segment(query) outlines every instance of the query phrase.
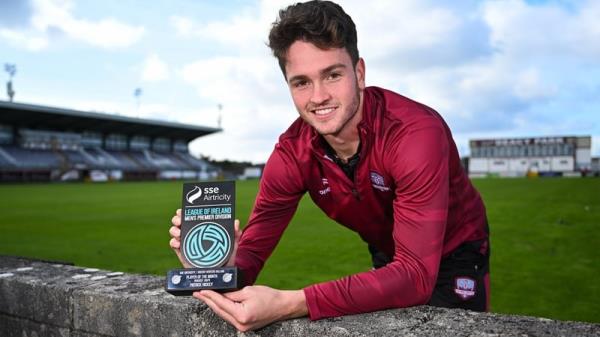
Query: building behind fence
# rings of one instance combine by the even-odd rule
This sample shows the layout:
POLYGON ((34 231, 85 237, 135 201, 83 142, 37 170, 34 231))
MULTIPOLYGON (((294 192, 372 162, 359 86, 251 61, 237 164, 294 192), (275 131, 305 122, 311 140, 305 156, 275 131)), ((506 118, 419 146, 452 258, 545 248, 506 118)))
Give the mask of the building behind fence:
POLYGON ((575 176, 588 174, 593 171, 591 152, 591 136, 559 136, 557 137, 509 138, 489 139, 470 140, 470 149, 471 155, 468 166, 469 175, 473 177, 495 175, 512 177, 530 175, 565 176, 575 176))

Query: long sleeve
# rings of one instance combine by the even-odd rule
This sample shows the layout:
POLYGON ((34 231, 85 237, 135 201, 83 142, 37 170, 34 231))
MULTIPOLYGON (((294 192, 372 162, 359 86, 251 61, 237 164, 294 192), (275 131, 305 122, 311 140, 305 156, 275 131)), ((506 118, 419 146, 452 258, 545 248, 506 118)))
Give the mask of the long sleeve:
POLYGON ((395 186, 395 195, 393 203, 393 228, 392 233, 394 244, 393 261, 383 268, 348 276, 338 280, 326 282, 310 286, 304 289, 311 319, 315 319, 423 304, 429 300, 436 281, 443 246, 449 199, 449 179, 448 160, 449 146, 446 133, 438 119, 426 116, 410 133, 399 135, 388 142, 389 156, 386 164, 394 180, 395 186))
POLYGON ((249 285, 254 283, 266 260, 273 251, 285 229, 289 223, 305 190, 302 183, 302 177, 298 171, 293 157, 278 144, 266 164, 253 210, 240 240, 236 257, 236 264, 243 272, 245 284, 249 285))

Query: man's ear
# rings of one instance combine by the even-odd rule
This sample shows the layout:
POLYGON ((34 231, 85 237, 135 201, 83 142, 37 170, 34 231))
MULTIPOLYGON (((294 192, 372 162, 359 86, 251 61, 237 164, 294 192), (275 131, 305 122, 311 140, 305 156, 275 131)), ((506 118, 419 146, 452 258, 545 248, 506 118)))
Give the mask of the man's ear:
POLYGON ((363 58, 359 58, 359 59, 356 64, 355 69, 355 74, 357 79, 357 83, 360 90, 364 90, 366 86, 365 83, 365 71, 366 71, 365 67, 365 63, 363 58))

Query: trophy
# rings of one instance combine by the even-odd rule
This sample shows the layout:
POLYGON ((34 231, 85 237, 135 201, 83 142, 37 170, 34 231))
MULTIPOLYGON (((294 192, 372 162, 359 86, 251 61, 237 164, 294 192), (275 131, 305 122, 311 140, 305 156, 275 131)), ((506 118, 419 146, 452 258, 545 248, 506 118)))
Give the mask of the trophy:
POLYGON ((235 232, 234 228, 235 200, 235 182, 230 181, 222 182, 208 182, 184 183, 183 190, 181 221, 181 243, 180 250, 185 261, 189 268, 170 270, 167 274, 165 291, 177 296, 189 295, 198 290, 209 289, 224 292, 239 289, 241 284, 241 274, 237 267, 224 267, 231 256, 234 248, 235 232))

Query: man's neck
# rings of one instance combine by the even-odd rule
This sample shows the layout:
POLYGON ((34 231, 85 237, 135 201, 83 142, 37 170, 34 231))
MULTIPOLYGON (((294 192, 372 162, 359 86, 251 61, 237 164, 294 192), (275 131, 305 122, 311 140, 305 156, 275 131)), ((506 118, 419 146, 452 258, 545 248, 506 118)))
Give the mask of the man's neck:
POLYGON ((327 142, 331 147, 339 159, 345 162, 351 157, 356 154, 359 146, 360 140, 357 132, 355 139, 346 140, 341 138, 329 135, 324 137, 327 142))
POLYGON ((323 137, 332 148, 338 158, 344 162, 357 153, 359 147, 360 141, 358 126, 362 119, 363 113, 363 95, 360 95, 360 100, 358 110, 351 119, 340 132, 334 135, 324 135, 323 137))

